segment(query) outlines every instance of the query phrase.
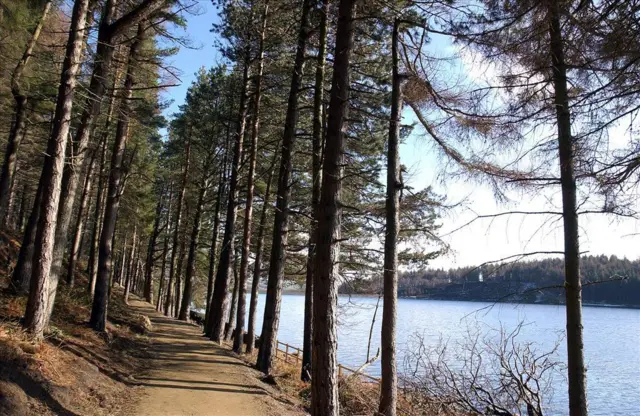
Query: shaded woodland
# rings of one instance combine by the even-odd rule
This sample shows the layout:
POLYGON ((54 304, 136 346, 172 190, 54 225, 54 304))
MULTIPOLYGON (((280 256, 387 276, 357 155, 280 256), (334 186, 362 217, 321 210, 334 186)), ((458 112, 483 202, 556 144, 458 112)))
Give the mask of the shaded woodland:
MULTIPOLYGON (((566 304, 567 371, 570 416, 588 415, 582 320, 582 302, 638 305, 637 261, 581 256, 579 218, 590 214, 636 219, 639 158, 637 116, 640 105, 640 2, 631 0, 575 1, 528 0, 515 2, 479 1, 250 0, 214 1, 218 16, 210 39, 222 56, 219 66, 201 69, 175 115, 165 111, 180 75, 170 59, 180 47, 189 47, 187 16, 199 12, 196 0, 0 0, 0 128, 4 152, 0 181, 0 224, 20 249, 6 264, 7 293, 26 299, 21 324, 34 345, 45 342, 60 285, 70 290, 80 285, 92 304, 85 321, 97 333, 107 332, 114 295, 126 305, 132 292, 166 315, 187 322, 194 306, 206 309, 202 331, 214 343, 232 342, 236 354, 255 354, 255 367, 267 375, 274 373, 284 281, 294 281, 305 286, 304 341, 300 379, 311 383, 309 411, 316 416, 341 414, 337 355, 338 287, 358 292, 374 283, 382 298, 381 382, 376 414, 398 415, 399 377, 396 359, 397 295, 476 300, 500 300, 517 292, 515 300, 566 304), (510 215, 545 215, 562 226, 562 245, 541 253, 519 253, 519 259, 548 254, 559 259, 477 265, 485 280, 473 283, 475 268, 444 271, 427 269, 429 262, 449 249, 439 235, 448 196, 407 186, 399 146, 411 136, 420 136, 442 161, 443 180, 458 178, 491 188, 500 203, 511 193, 539 194, 551 201, 549 211, 481 213, 478 219, 510 215), (458 76, 470 56, 479 61, 484 77, 458 76), (256 322, 259 281, 267 287, 264 320, 256 322), (408 267, 421 273, 400 273, 408 267)), ((525 411, 540 416, 543 410, 529 407, 526 390, 516 388, 520 395, 506 407, 488 399, 471 408, 451 406, 451 412, 510 415, 525 411)))

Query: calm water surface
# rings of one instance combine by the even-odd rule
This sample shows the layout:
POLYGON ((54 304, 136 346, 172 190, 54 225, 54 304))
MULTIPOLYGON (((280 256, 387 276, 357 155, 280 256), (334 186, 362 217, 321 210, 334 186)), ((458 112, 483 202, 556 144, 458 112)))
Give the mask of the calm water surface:
MULTIPOLYGON (((523 320, 526 324, 517 340, 521 342, 535 342, 539 351, 550 351, 563 335, 565 322, 563 306, 502 304, 492 306, 485 303, 404 299, 400 299, 398 314, 398 368, 402 371, 405 352, 415 333, 424 334, 426 340, 435 347, 443 339, 455 344, 465 339, 466 330, 478 320, 485 327, 512 329, 523 320)), ((640 415, 640 310, 615 308, 584 307, 583 313, 585 333, 585 356, 588 366, 588 399, 592 416, 616 415, 640 415)), ((341 297, 339 302, 341 307, 338 332, 338 357, 340 363, 352 367, 359 367, 366 359, 370 326, 377 299, 372 297, 341 297)), ((304 304, 304 295, 283 295, 282 312, 278 337, 280 341, 302 348, 304 304)), ((554 381, 554 391, 547 414, 554 415, 568 415, 566 380, 562 377, 554 381)), ((374 355, 380 344, 381 308, 376 319, 371 351, 374 355)), ((261 328, 265 294, 260 294, 257 329, 261 328)), ((380 375, 380 361, 368 368, 368 373, 376 376, 380 375)), ((563 341, 558 351, 558 359, 566 363, 566 349, 563 341)))

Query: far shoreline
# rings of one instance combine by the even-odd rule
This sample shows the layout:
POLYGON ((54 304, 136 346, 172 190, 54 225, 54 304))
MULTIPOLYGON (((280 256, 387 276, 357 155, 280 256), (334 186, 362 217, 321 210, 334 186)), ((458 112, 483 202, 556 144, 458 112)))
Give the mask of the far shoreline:
MULTIPOLYGON (((556 303, 548 302, 520 302, 493 300, 475 299, 452 299, 412 296, 398 296, 399 299, 430 301, 442 301, 465 302, 495 304, 530 305, 564 306, 565 304, 560 302, 556 303)), ((582 307, 604 308, 627 309, 632 309, 636 310, 640 309, 640 305, 611 304, 589 303, 583 303, 582 307)), ((355 294, 339 293, 339 296, 351 297, 374 298, 378 298, 378 294, 355 294)), ((304 296, 306 291, 302 290, 283 290, 283 294, 288 295, 304 296)), ((259 293, 266 294, 266 291, 259 290, 259 293)))

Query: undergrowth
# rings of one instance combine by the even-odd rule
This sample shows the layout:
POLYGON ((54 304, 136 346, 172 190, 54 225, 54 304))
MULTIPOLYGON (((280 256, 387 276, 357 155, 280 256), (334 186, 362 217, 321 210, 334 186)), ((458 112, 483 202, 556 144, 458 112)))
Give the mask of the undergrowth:
MULTIPOLYGON (((20 244, 6 234, 0 231, 0 414, 63 414, 112 415, 120 410, 127 394, 132 375, 142 369, 150 342, 145 334, 148 329, 143 319, 123 303, 121 290, 116 288, 110 299, 107 330, 104 334, 92 330, 88 324, 91 308, 91 298, 87 290, 88 285, 87 276, 81 272, 76 273, 76 285, 72 288, 60 281, 50 324, 45 333, 45 340, 35 345, 21 325, 28 297, 13 294, 8 288, 10 276, 20 244)), ((79 264, 78 270, 83 270, 85 265, 79 264)))

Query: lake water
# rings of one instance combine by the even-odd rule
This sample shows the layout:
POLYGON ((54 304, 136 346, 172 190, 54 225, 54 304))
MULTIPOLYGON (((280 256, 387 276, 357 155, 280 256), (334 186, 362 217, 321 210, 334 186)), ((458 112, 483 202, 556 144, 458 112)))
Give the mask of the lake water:
MULTIPOLYGON (((468 327, 479 321, 484 327, 513 329, 522 321, 526 324, 517 338, 519 342, 534 342, 542 353, 551 350, 558 341, 562 340, 557 354, 558 360, 566 361, 566 351, 563 336, 565 321, 564 307, 552 305, 526 305, 504 304, 493 305, 479 302, 464 302, 406 299, 400 299, 398 306, 398 369, 402 372, 405 353, 415 333, 423 334, 426 341, 434 347, 443 339, 454 344, 465 339, 468 327)), ((621 416, 640 415, 640 309, 583 307, 585 355, 588 367, 588 397, 591 416, 621 416)), ((341 364, 357 368, 365 362, 370 328, 377 298, 372 297, 341 296, 338 335, 338 357, 341 364)), ((283 298, 278 340, 302 348, 304 305, 304 295, 286 294, 283 298)), ((553 392, 546 415, 568 415, 568 402, 564 374, 554 381, 553 392)), ((380 344, 380 333, 382 305, 381 301, 374 329, 371 351, 374 356, 380 344)), ((260 294, 257 327, 261 329, 265 294, 260 294)), ((379 360, 367 369, 368 374, 377 376, 381 373, 379 360)))

